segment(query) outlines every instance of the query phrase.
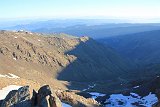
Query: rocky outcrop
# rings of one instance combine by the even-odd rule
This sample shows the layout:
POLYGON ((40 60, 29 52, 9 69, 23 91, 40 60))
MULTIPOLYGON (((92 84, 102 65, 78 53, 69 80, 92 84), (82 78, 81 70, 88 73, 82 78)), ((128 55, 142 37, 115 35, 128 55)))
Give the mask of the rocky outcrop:
POLYGON ((9 93, 3 101, 0 101, 1 106, 0 107, 62 107, 62 105, 61 101, 62 101, 70 105, 72 105, 72 107, 98 107, 101 105, 98 102, 91 98, 89 98, 87 99, 74 93, 75 92, 71 92, 63 91, 59 90, 54 92, 53 89, 51 92, 51 87, 50 89, 49 85, 44 85, 37 92, 34 90, 33 89, 32 97, 30 96, 29 87, 30 86, 25 86, 20 88, 17 90, 13 90, 10 92, 9 93))
POLYGON ((34 94, 37 96, 34 98, 38 98, 36 99, 31 99, 35 101, 34 105, 35 104, 38 104, 35 106, 42 107, 62 107, 61 101, 59 99, 55 94, 52 94, 50 87, 47 85, 46 85, 42 87, 38 90, 38 93, 34 94))
POLYGON ((29 107, 30 105, 30 100, 29 102, 30 99, 29 86, 25 86, 23 87, 22 87, 17 90, 13 90, 9 92, 9 93, 3 101, 1 107, 13 107, 11 106, 15 107, 13 106, 20 107, 24 107, 28 106, 29 107))
POLYGON ((42 87, 38 90, 38 94, 34 89, 33 91, 33 95, 31 99, 30 100, 29 86, 25 86, 18 89, 19 90, 14 90, 10 91, 8 95, 6 97, 2 102, 1 106, 0 107, 62 107, 61 101, 59 99, 55 94, 52 94, 51 90, 49 86, 50 85, 46 85, 42 87))
POLYGON ((75 94, 75 92, 71 92, 58 90, 57 92, 56 90, 56 95, 57 95, 59 99, 60 97, 60 100, 69 104, 73 106, 71 107, 99 107, 100 105, 97 101, 91 98, 85 98, 79 95, 75 94))

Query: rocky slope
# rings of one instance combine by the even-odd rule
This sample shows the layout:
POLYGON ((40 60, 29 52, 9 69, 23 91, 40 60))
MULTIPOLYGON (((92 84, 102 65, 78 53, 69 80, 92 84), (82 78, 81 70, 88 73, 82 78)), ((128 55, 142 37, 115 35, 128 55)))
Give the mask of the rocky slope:
POLYGON ((66 34, 56 35, 50 36, 28 32, 22 31, 17 32, 1 31, 0 34, 0 73, 8 73, 10 72, 24 78, 37 80, 45 84, 48 79, 55 79, 71 81, 93 81, 107 79, 118 76, 122 73, 126 72, 128 69, 127 65, 123 59, 122 59, 108 47, 105 47, 91 39, 87 37, 76 38, 74 37, 64 35, 66 34))

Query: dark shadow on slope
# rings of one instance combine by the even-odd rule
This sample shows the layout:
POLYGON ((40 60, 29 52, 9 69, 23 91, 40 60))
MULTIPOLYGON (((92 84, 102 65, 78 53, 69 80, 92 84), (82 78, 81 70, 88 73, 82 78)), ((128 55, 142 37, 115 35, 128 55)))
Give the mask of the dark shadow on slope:
POLYGON ((156 65, 160 63, 160 49, 159 51, 160 45, 160 30, 152 30, 154 31, 149 31, 138 33, 131 34, 118 36, 114 37, 104 38, 97 40, 100 42, 104 44, 104 45, 108 45, 114 48, 118 53, 136 63, 139 67, 143 68, 152 65, 156 65))
POLYGON ((118 77, 122 74, 126 73, 129 69, 128 65, 129 65, 124 59, 120 58, 118 54, 114 53, 114 52, 111 48, 107 47, 104 46, 99 43, 98 43, 92 39, 86 39, 86 37, 83 37, 83 39, 85 38, 86 40, 80 40, 79 46, 78 44, 76 47, 76 48, 70 51, 65 53, 66 54, 73 55, 77 57, 77 59, 76 60, 72 62, 58 74, 57 79, 59 80, 74 81, 81 82, 92 81, 107 80, 112 79, 118 77))

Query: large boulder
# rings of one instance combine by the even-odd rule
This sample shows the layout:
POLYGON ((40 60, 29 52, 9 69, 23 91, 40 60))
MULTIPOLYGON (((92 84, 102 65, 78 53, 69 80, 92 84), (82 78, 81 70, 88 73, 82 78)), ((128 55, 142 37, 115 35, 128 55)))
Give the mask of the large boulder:
POLYGON ((41 87, 38 91, 38 95, 42 98, 46 97, 47 96, 52 94, 51 90, 49 86, 50 85, 45 85, 41 87))
POLYGON ((38 91, 37 97, 37 101, 38 107, 49 107, 49 97, 48 96, 52 94, 51 90, 49 86, 50 85, 44 85, 46 86, 42 86, 38 91))
POLYGON ((50 89, 49 85, 44 85, 46 86, 42 86, 38 91, 38 94, 34 89, 33 91, 33 95, 31 99, 32 105, 32 107, 38 106, 39 107, 62 107, 62 103, 61 102, 54 92, 52 94, 51 87, 50 89))

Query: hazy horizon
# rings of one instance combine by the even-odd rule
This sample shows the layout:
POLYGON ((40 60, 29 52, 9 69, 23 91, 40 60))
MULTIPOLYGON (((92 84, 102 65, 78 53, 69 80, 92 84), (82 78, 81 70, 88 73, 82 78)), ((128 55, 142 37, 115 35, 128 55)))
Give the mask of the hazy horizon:
POLYGON ((33 19, 31 20, 38 19, 67 19, 114 19, 133 20, 138 22, 140 21, 145 22, 149 21, 150 22, 155 22, 160 20, 160 14, 156 14, 160 12, 160 6, 159 8, 160 1, 156 0, 149 1, 143 0, 120 0, 122 1, 114 0, 100 0, 102 1, 94 0, 76 0, 78 1, 72 0, 48 0, 44 1, 34 0, 13 0, 15 1, 9 0, 4 0, 0 1, 1 4, 0 15, 1 13, 0 20, 24 20, 33 19))

